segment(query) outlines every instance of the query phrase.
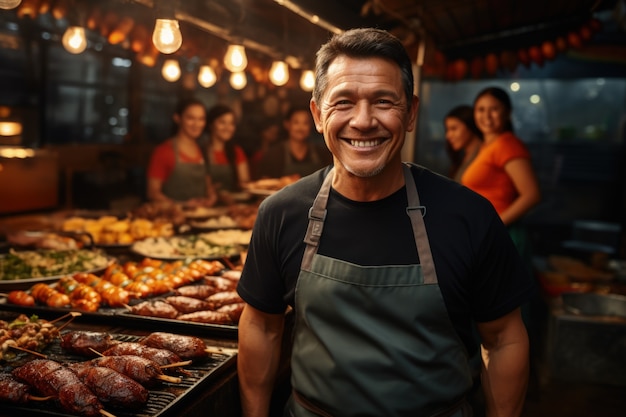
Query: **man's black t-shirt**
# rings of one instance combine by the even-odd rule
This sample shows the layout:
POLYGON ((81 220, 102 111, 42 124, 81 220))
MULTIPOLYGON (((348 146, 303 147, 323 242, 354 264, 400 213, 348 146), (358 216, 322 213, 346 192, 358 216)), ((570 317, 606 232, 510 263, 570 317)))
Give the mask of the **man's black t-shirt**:
MULTIPOLYGON (((420 167, 412 167, 421 204, 424 208, 424 219, 439 283, 449 315, 459 335, 471 353, 475 350, 471 324, 472 320, 481 322, 494 320, 508 313, 528 300, 534 286, 504 226, 488 201, 470 190, 444 177, 420 167)), ((288 304, 293 306, 295 288, 305 245, 303 241, 308 222, 308 212, 329 168, 325 168, 289 186, 265 200, 260 207, 244 269, 238 289, 243 299, 257 309, 270 313, 283 313, 288 304)), ((419 260, 409 217, 406 212, 407 202, 406 191, 403 187, 386 198, 372 202, 356 202, 348 199, 331 189, 324 226, 318 253, 330 257, 365 266, 416 264, 419 260)))

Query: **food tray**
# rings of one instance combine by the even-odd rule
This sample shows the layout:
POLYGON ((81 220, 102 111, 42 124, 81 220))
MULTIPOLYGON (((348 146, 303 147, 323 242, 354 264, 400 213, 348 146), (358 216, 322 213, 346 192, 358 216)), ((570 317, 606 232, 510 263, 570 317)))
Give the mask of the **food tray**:
MULTIPOLYGON (((56 308, 44 306, 36 306, 28 307, 8 303, 4 297, 0 301, 0 310, 3 311, 22 313, 29 315, 35 314, 42 318, 49 319, 53 319, 71 311, 79 311, 81 315, 95 323, 101 323, 110 325, 113 321, 116 325, 132 327, 138 327, 142 329, 159 330, 168 329, 168 331, 193 333, 200 334, 211 337, 218 337, 230 339, 236 339, 238 334, 238 326, 234 325, 224 325, 194 322, 190 322, 179 320, 142 316, 129 313, 127 309, 123 308, 101 308, 94 312, 88 312, 67 308, 56 308)), ((154 299, 164 297, 160 296, 154 299)), ((142 299, 143 302, 148 299, 142 299)))
MULTIPOLYGON (((0 292, 5 292, 15 290, 25 290, 31 288, 34 284, 42 282, 47 283, 53 282, 59 280, 61 277, 82 272, 96 274, 103 272, 108 266, 115 262, 115 257, 108 255, 104 255, 107 260, 106 264, 102 267, 85 270, 79 270, 59 275, 42 277, 6 280, 0 280, 0 292)), ((0 258, 4 256, 7 255, 0 255, 0 258)))
MULTIPOLYGON (((189 397, 205 390, 221 376, 227 370, 232 368, 235 364, 236 353, 232 350, 224 350, 224 353, 210 355, 210 357, 192 363, 183 368, 190 374, 183 374, 169 373, 183 378, 180 383, 159 382, 157 386, 149 388, 149 400, 142 408, 132 411, 116 408, 104 408, 117 417, 167 417, 180 415, 180 409, 189 397)), ((69 416, 55 404, 53 400, 41 402, 31 402, 25 405, 16 405, 3 403, 0 415, 5 416, 27 415, 32 416, 69 416)), ((61 348, 59 342, 55 342, 42 351, 49 359, 64 363, 83 361, 88 359, 77 355, 69 354, 61 348)), ((30 359, 28 354, 20 354, 16 360, 1 363, 3 371, 8 371, 30 359)), ((122 333, 112 333, 114 339, 126 342, 134 342, 139 340, 139 336, 122 333)), ((67 329, 72 330, 71 323, 67 329)))

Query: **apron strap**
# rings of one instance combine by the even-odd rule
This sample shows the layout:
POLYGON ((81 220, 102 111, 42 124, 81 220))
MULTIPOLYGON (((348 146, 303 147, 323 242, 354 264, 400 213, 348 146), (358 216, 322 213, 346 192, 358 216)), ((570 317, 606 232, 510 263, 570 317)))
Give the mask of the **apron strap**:
POLYGON ((313 205, 309 210, 308 216, 309 220, 307 229, 304 240, 306 247, 301 265, 301 269, 305 270, 309 270, 314 256, 317 250, 322 232, 327 210, 326 211, 327 202, 329 197, 332 181, 334 174, 334 169, 331 169, 327 175, 314 201, 313 205))
POLYGON ((403 164, 403 169, 408 202, 407 213, 410 218, 417 247, 421 267, 423 271, 424 279, 424 284, 435 284, 438 282, 435 267, 423 218, 426 213, 426 207, 420 205, 417 189, 409 164, 403 164))

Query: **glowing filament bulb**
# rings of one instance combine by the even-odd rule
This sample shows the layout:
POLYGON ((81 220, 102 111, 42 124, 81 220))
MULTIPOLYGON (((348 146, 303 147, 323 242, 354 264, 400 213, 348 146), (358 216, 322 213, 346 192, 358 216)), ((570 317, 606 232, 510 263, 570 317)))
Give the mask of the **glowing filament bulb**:
POLYGON ((230 84, 234 89, 239 90, 243 89, 247 84, 247 78, 244 72, 235 72, 231 74, 230 79, 230 84))
POLYGON ((181 74, 181 69, 179 64, 177 60, 173 59, 169 59, 164 62, 162 69, 162 75, 164 79, 170 82, 175 82, 180 78, 181 74))
POLYGON ((300 86, 304 91, 308 91, 308 92, 312 91, 315 85, 315 80, 313 71, 309 70, 305 70, 302 74, 300 81, 300 86))
POLYGON ((274 85, 279 86, 283 86, 288 82, 289 78, 288 68, 287 64, 283 61, 274 61, 270 70, 269 76, 270 80, 274 85))
POLYGON ((200 66, 198 77, 198 81, 201 86, 205 88, 209 88, 215 84, 217 79, 215 72, 211 66, 207 65, 200 66))
POLYGON ((165 54, 170 54, 175 52, 182 46, 182 35, 180 30, 178 21, 171 19, 156 19, 156 21, 152 39, 155 46, 159 51, 165 54))
POLYGON ((87 41, 84 28, 76 26, 69 26, 65 32, 62 38, 62 43, 65 49, 69 52, 73 54, 80 54, 86 49, 87 45, 87 41))
POLYGON ((246 54, 245 49, 243 45, 229 45, 227 52, 224 58, 224 64, 227 69, 232 72, 239 72, 243 71, 246 67, 248 63, 246 54))

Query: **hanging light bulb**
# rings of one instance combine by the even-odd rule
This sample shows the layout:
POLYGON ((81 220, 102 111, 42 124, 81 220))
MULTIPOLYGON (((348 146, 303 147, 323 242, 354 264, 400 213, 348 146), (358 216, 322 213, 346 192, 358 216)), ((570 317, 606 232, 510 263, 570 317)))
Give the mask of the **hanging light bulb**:
POLYGON ((5 9, 7 10, 15 8, 20 5, 20 4, 22 0, 0 0, 0 9, 5 9))
POLYGON ((167 59, 164 63, 162 69, 162 75, 164 79, 170 82, 175 82, 180 78, 181 74, 181 69, 178 61, 174 59, 167 59))
POLYGON ((279 86, 283 86, 288 82, 289 78, 288 65, 283 61, 274 61, 271 67, 269 75, 270 80, 274 85, 279 86))
POLYGON ((314 74, 312 70, 304 70, 300 79, 300 86, 303 90, 308 92, 312 91, 315 85, 315 81, 314 74))
POLYGON ((247 83, 247 78, 245 72, 233 72, 230 77, 230 84, 234 89, 239 90, 240 90, 246 87, 247 83))
POLYGON ((227 69, 232 72, 238 72, 242 71, 246 68, 248 63, 246 54, 244 46, 236 44, 231 44, 228 48, 224 58, 224 64, 227 69))
POLYGON ((212 67, 208 65, 204 65, 200 67, 198 75, 198 81, 201 86, 205 88, 209 88, 215 84, 217 79, 216 74, 212 67))
POLYGON ((152 40, 157 49, 164 54, 171 54, 177 51, 182 46, 182 35, 180 30, 178 21, 174 19, 156 19, 152 40))
POLYGON ((87 45, 87 41, 84 28, 79 26, 69 26, 65 32, 62 38, 62 43, 65 49, 69 52, 73 54, 80 54, 86 49, 87 45))

